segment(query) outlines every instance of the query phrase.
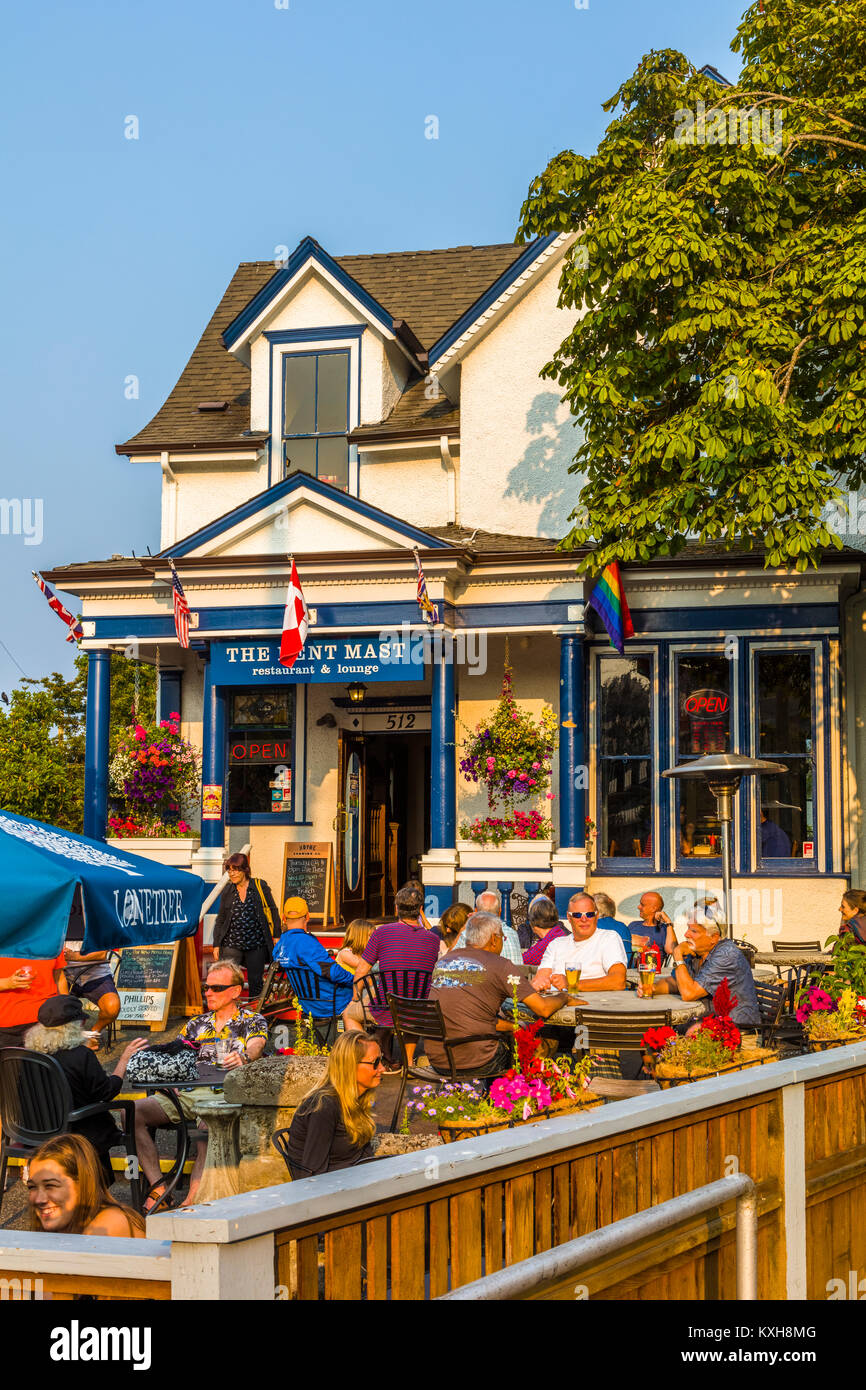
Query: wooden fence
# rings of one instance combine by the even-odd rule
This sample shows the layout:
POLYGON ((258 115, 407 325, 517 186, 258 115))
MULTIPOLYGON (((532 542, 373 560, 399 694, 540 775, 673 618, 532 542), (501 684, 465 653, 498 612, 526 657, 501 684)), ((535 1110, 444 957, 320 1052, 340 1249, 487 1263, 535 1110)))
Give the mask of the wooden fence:
MULTIPOLYGON (((737 1171, 751 1176, 758 1188, 758 1287, 760 1299, 825 1298, 866 1274, 866 1043, 611 1104, 593 1111, 276 1187, 148 1219, 148 1235, 163 1243, 172 1298, 430 1300, 478 1278, 737 1171)), ((603 1299, 731 1299, 735 1297, 734 1204, 729 1202, 585 1269, 579 1286, 556 1290, 553 1297, 603 1299)), ((138 1251, 128 1255, 125 1274, 138 1290, 124 1295, 122 1278, 112 1278, 113 1297, 162 1297, 166 1281, 150 1270, 151 1292, 142 1292, 138 1251)), ((40 1274, 38 1259, 14 1263, 14 1232, 0 1233, 0 1273, 40 1274)), ((99 1242, 116 1251, 120 1241, 99 1242)))

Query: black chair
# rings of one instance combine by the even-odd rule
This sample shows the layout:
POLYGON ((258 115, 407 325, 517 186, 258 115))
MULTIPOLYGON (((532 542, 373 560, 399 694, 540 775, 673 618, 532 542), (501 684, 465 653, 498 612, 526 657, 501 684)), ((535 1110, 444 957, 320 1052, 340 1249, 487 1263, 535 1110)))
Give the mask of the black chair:
POLYGON ((766 1046, 776 1040, 779 1024, 788 996, 788 984, 781 981, 772 984, 755 981, 755 987, 761 1018, 759 1029, 762 1045, 766 1046))
POLYGON ((820 952, 822 948, 819 940, 798 942, 781 940, 772 940, 772 952, 780 957, 778 962, 772 962, 780 981, 782 977, 782 971, 785 965, 785 956, 807 952, 820 952))
POLYGON ((74 1109, 72 1093, 65 1073, 55 1058, 21 1048, 7 1048, 0 1051, 0 1194, 0 1203, 5 1190, 9 1157, 27 1157, 45 1141, 68 1132, 75 1121, 120 1110, 124 1117, 122 1132, 116 1143, 122 1143, 128 1158, 134 1161, 127 1166, 134 1176, 129 1179, 133 1204, 137 1212, 142 1209, 138 1162, 134 1132, 134 1102, 127 1100, 96 1103, 74 1109))
MULTIPOLYGON (((581 1007, 576 1013, 575 1052, 616 1053, 615 1057, 600 1057, 595 1065, 593 1075, 604 1079, 619 1080, 623 1078, 622 1053, 641 1053, 641 1038, 648 1029, 671 1026, 672 1011, 668 1009, 649 1012, 619 1013, 615 1014, 581 1007)), ((633 1067, 638 1068, 640 1064, 636 1059, 633 1067)))
POLYGON ((319 971, 300 966, 283 966, 287 978, 302 1010, 312 1021, 312 1028, 319 1045, 324 1048, 332 1046, 337 1037, 339 1016, 336 1003, 338 985, 329 981, 319 971), (331 1011, 327 1014, 313 1014, 308 1007, 312 1002, 325 1004, 331 1011))
POLYGON ((813 967, 806 964, 788 969, 782 982, 785 989, 785 996, 782 1010, 775 1029, 775 1041, 794 1047, 804 1047, 805 1041, 803 1025, 796 1019, 796 1010, 798 1006, 798 994, 809 985, 813 967))
POLYGON ((459 1071, 453 1049, 470 1042, 490 1041, 493 1036, 490 1032, 480 1035, 448 1036, 439 1001, 423 998, 402 998, 390 993, 388 1003, 402 1062, 400 1086, 389 1130, 394 1133, 408 1080, 413 1079, 435 1084, 454 1083, 471 1078, 472 1069, 459 1071), (409 1060, 407 1041, 416 1042, 421 1037, 441 1043, 450 1066, 447 1076, 429 1067, 422 1067, 409 1060))
POLYGON ((417 999, 426 999, 429 992, 433 971, 413 968, 384 968, 370 973, 362 978, 360 984, 360 1001, 364 1010, 367 1029, 376 1037, 389 1059, 393 1059, 392 1039, 396 1036, 393 1024, 378 1022, 371 1011, 390 1013, 388 998, 392 994, 400 998, 417 999))

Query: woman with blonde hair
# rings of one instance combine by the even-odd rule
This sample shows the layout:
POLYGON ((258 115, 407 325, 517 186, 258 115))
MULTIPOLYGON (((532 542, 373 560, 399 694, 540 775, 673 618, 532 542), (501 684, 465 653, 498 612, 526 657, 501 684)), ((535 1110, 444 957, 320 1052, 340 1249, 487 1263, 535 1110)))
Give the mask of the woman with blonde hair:
POLYGON ((352 920, 346 929, 342 946, 336 953, 335 960, 340 966, 354 974, 361 962, 361 955, 374 929, 374 924, 370 921, 360 917, 352 920))
POLYGON ((37 1231, 110 1236, 143 1237, 145 1232, 144 1220, 138 1213, 116 1201, 108 1192, 99 1158, 92 1144, 80 1135, 62 1134, 43 1143, 29 1160, 27 1183, 30 1206, 30 1229, 37 1231))
POLYGON ((471 908, 463 903, 454 903, 444 910, 440 918, 438 926, 442 941, 439 952, 440 958, 454 947, 471 913, 471 908))
POLYGON ((286 1159, 293 1179, 343 1169, 368 1160, 374 1156, 371 1142, 376 1130, 372 1109, 376 1088, 380 1085, 384 1065, 380 1045, 362 1032, 347 1032, 339 1035, 329 1057, 325 1077, 300 1101, 289 1129, 286 1159))

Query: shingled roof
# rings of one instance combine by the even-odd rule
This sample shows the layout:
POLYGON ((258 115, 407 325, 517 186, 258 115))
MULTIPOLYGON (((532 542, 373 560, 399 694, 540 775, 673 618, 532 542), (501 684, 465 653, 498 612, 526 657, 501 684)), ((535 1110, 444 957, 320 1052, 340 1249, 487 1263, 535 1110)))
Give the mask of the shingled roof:
POLYGON ((432 433, 455 435, 459 434, 460 408, 451 402, 440 389, 438 399, 429 399, 426 393, 429 389, 424 377, 417 377, 410 382, 386 419, 381 423, 358 426, 349 436, 352 441, 361 444, 382 440, 392 440, 420 435, 428 436, 432 433))
MULTIPOLYGON (((249 446, 268 437, 266 433, 250 433, 249 368, 225 349, 221 334, 277 272, 273 261, 241 263, 169 397, 151 421, 133 437, 115 448, 119 454, 187 447, 204 449, 249 446), (201 411, 200 405, 225 401, 224 409, 201 411)), ((524 246, 510 244, 339 257, 336 262, 396 320, 405 323, 425 350, 432 346, 526 250, 524 246)), ((389 418, 402 411, 391 431, 423 427, 428 406, 422 391, 404 404, 400 400, 389 418)), ((414 377, 407 391, 416 390, 420 382, 414 377)), ((382 430, 381 424, 364 428, 382 430)))

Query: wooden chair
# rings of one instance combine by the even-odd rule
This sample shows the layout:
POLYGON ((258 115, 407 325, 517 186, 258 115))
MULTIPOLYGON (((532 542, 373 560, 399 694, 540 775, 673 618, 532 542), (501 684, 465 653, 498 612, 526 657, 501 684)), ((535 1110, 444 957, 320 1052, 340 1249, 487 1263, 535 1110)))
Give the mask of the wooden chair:
POLYGON ((135 1137, 134 1102, 127 1100, 95 1103, 75 1109, 68 1080, 62 1068, 55 1058, 23 1048, 5 1048, 0 1054, 0 1203, 5 1189, 9 1157, 27 1157, 44 1142, 70 1131, 70 1126, 79 1120, 118 1111, 123 1114, 123 1126, 115 1145, 123 1145, 128 1158, 134 1160, 127 1168, 136 1176, 130 1178, 130 1190, 135 1210, 141 1212, 142 1200, 135 1137))
POLYGON ((391 1133, 395 1131, 408 1080, 412 1079, 435 1084, 454 1083, 471 1078, 472 1069, 464 1069, 461 1075, 454 1053, 455 1049, 469 1042, 490 1041, 498 1036, 489 1032, 481 1035, 449 1036, 439 1003, 425 998, 402 998, 389 993, 388 1002, 402 1061, 400 1086, 390 1126, 391 1133), (430 1067, 419 1066, 411 1060, 407 1048, 407 1040, 416 1043, 421 1038, 439 1042, 445 1051, 449 1068, 447 1076, 430 1067))

